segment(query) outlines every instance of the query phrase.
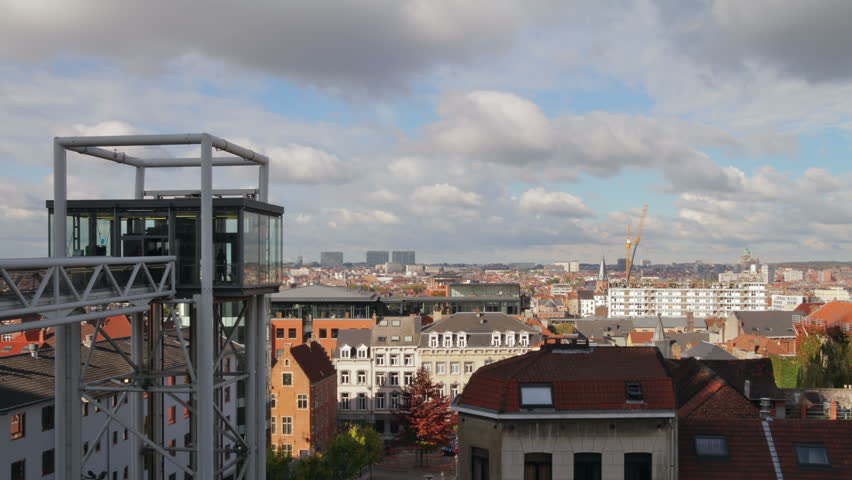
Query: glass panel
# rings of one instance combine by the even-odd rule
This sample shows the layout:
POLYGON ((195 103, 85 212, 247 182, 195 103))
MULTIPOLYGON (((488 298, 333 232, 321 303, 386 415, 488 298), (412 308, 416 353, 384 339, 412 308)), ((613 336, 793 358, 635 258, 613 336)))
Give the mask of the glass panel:
POLYGON ((94 236, 95 240, 94 255, 101 256, 111 255, 113 251, 113 236, 115 221, 115 215, 111 212, 97 212, 96 217, 94 236))
POLYGON ((625 463, 624 470, 624 476, 625 480, 652 480, 652 453, 625 453, 624 458, 625 463))
POLYGON ((246 211, 244 212, 243 241, 243 268, 244 274, 243 279, 243 283, 247 285, 254 285, 258 284, 259 252, 259 215, 255 213, 246 211))
POLYGON ((177 259, 177 270, 176 281, 182 285, 196 285, 200 283, 200 279, 198 269, 198 247, 197 242, 198 214, 194 212, 188 212, 178 211, 175 216, 175 247, 177 259))
POLYGON ((240 241, 239 234, 239 215, 237 211, 231 212, 217 212, 214 218, 214 226, 213 230, 214 240, 215 275, 214 282, 219 283, 238 284, 240 271, 239 258, 240 241))
POLYGON ((601 462, 602 457, 600 453, 576 453, 574 456, 574 480, 601 480, 602 477, 601 462))
POLYGON ((552 404, 551 386, 547 385, 540 385, 536 386, 521 386, 521 405, 540 406, 551 406, 552 404))
POLYGON ((695 440, 696 454, 699 456, 708 456, 723 457, 728 455, 727 442, 725 437, 718 436, 720 437, 696 437, 695 440))

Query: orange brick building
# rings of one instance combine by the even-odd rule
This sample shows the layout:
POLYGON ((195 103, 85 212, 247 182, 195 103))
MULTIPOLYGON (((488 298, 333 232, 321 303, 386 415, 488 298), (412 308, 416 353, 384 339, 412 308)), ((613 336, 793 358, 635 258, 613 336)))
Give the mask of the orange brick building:
POLYGON ((337 379, 336 372, 327 353, 319 342, 284 347, 280 357, 275 360, 271 370, 271 399, 270 422, 271 444, 272 449, 290 454, 292 456, 305 456, 325 450, 333 438, 336 431, 336 393, 337 379))
POLYGON ((273 350, 277 359, 289 347, 299 345, 308 341, 317 342, 329 353, 334 351, 337 347, 337 339, 340 331, 346 329, 371 329, 377 321, 372 318, 316 318, 310 321, 312 331, 306 332, 306 321, 299 318, 272 318, 271 321, 273 350))

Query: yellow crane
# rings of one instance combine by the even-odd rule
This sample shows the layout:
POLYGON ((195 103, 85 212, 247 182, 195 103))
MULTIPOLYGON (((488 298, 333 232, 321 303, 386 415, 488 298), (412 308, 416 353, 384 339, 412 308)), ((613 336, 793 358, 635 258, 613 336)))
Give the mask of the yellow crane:
POLYGON ((648 207, 648 205, 644 205, 637 231, 636 236, 632 238, 631 231, 632 224, 627 224, 626 256, 626 260, 625 279, 628 284, 629 282, 633 264, 635 257, 636 251, 639 245, 648 207))

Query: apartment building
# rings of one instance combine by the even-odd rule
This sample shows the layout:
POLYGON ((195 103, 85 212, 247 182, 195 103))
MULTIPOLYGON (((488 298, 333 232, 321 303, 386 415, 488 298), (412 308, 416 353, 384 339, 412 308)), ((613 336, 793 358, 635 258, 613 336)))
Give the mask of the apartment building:
POLYGON ((734 311, 763 311, 768 309, 766 284, 761 282, 748 282, 736 284, 715 284, 709 287, 664 288, 642 287, 614 287, 609 289, 608 296, 609 316, 625 318, 653 316, 658 314, 668 317, 679 317, 691 312, 697 318, 704 318, 712 316, 724 316, 734 311))
POLYGON ((338 417, 340 422, 351 421, 363 421, 373 424, 378 432, 390 438, 398 432, 399 425, 393 412, 399 405, 402 387, 411 383, 419 366, 418 347, 420 340, 421 316, 380 318, 372 330, 343 330, 338 339, 338 348, 334 353, 334 359, 338 373, 338 417))
POLYGON ((444 394, 453 397, 459 394, 473 374, 481 367, 500 360, 526 353, 542 341, 541 333, 531 326, 509 315, 501 313, 457 313, 424 328, 420 337, 419 354, 422 365, 441 386, 444 394))
POLYGON ((294 456, 304 457, 325 450, 333 438, 336 431, 336 372, 326 352, 318 341, 285 348, 281 356, 275 360, 271 370, 270 440, 272 449, 294 456))

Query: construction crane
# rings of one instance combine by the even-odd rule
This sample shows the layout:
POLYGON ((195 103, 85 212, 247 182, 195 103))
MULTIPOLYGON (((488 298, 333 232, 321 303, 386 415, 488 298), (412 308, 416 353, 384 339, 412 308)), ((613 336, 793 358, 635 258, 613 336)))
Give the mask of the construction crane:
POLYGON ((628 224, 627 229, 626 252, 626 260, 625 279, 626 283, 629 283, 633 264, 635 257, 636 251, 639 245, 648 207, 648 205, 644 205, 635 238, 631 236, 631 229, 632 225, 628 224))

